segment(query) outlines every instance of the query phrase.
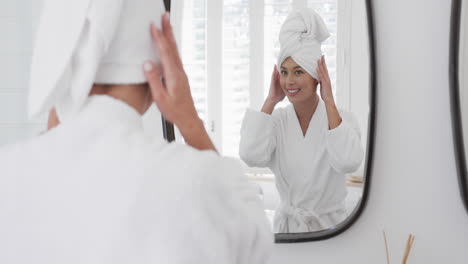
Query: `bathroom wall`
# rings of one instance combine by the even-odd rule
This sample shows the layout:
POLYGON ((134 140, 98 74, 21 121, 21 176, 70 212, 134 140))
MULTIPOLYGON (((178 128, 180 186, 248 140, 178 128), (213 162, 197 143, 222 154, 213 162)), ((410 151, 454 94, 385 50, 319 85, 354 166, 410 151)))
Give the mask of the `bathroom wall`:
POLYGON ((0 44, 0 146, 7 144, 36 135, 45 129, 45 118, 41 117, 33 120, 28 119, 26 110, 27 94, 29 82, 29 66, 32 53, 32 45, 33 35, 36 25, 33 21, 37 21, 37 16, 39 13, 32 10, 38 10, 38 6, 39 1, 25 0, 2 0, 0 3, 0 32, 2 35, 0 44))
POLYGON ((274 259, 270 262, 275 264, 286 263, 304 264, 317 263, 386 263, 382 230, 387 231, 392 263, 401 263, 407 237, 410 232, 416 237, 408 263, 415 264, 468 263, 468 215, 462 204, 459 191, 452 138, 448 77, 449 34, 451 1, 429 0, 372 0, 374 5, 377 49, 377 93, 376 140, 369 201, 361 218, 349 229, 341 235, 324 241, 296 244, 276 244, 274 259))
MULTIPOLYGON (((468 216, 461 202, 457 179, 452 138, 448 85, 449 26, 451 1, 429 0, 374 0, 377 52, 377 97, 376 140, 369 201, 361 218, 349 229, 341 235, 325 241, 295 244, 276 244, 272 264, 286 263, 303 264, 318 263, 385 263, 385 254, 382 231, 386 230, 390 246, 392 263, 400 263, 408 233, 414 233, 416 238, 408 264, 468 263, 468 216)), ((0 102, 0 138, 5 138, 6 133, 19 136, 10 129, 21 124, 24 116, 18 116, 11 122, 12 117, 6 114, 18 107, 13 101, 26 102, 15 93, 24 93, 26 82, 27 57, 31 50, 24 45, 28 40, 17 35, 19 29, 30 30, 29 16, 14 16, 16 8, 40 7, 38 0, 2 0, 0 6, 0 31, 3 37, 0 43, 0 93, 11 93, 13 99, 0 102), (18 77, 10 75, 14 67, 21 67, 26 75, 18 77), (8 48, 18 56, 9 55, 8 48), (18 42, 11 42, 15 37, 18 42)), ((41 124, 36 128, 32 123, 32 129, 40 129, 41 124)), ((30 18, 35 19, 34 12, 30 18)))

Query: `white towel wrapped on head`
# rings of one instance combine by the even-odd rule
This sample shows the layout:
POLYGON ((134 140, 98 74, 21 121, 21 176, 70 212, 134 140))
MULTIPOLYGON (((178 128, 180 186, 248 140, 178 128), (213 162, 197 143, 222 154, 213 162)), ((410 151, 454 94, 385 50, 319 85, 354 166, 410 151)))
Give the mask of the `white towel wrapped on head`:
POLYGON ((311 9, 302 9, 298 10, 293 10, 288 16, 281 28, 279 36, 280 46, 280 53, 279 53, 277 66, 279 72, 282 64, 288 57, 290 57, 314 78, 319 80, 316 70, 317 66, 317 60, 319 60, 322 54, 321 45, 330 35, 326 26, 323 20, 316 12, 311 9))
POLYGON ((150 22, 154 23, 160 28, 161 17, 165 10, 162 0, 45 0, 34 49, 31 71, 29 99, 29 113, 30 117, 36 116, 56 107, 61 121, 68 119, 79 111, 85 102, 94 83, 105 84, 137 84, 146 82, 142 66, 145 60, 153 60, 158 61, 159 57, 153 46, 150 34, 150 22))

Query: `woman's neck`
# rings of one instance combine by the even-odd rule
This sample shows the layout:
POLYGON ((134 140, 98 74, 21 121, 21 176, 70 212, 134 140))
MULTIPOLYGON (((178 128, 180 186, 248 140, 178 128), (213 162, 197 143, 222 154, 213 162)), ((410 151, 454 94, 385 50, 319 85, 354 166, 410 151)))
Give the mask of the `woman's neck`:
POLYGON ((317 95, 315 96, 302 102, 294 103, 293 105, 297 116, 299 120, 310 120, 314 113, 319 102, 319 96, 317 95))
POLYGON ((312 117, 316 110, 319 102, 319 97, 320 96, 316 95, 315 96, 309 99, 302 102, 294 103, 293 105, 304 136, 306 134, 308 126, 312 117))
MULTIPOLYGON (((144 84, 130 85, 104 85, 94 84, 92 89, 89 95, 106 95, 122 101, 126 103, 137 111, 142 115, 147 111, 150 106, 152 101, 151 96, 148 85, 144 84)), ((55 107, 49 112, 48 125, 48 130, 52 129, 60 124, 60 120, 59 119, 55 107)))
POLYGON ((132 85, 103 85, 95 84, 89 95, 107 95, 122 101, 126 103, 137 111, 141 114, 144 114, 149 107, 151 103, 151 95, 148 87, 146 84, 132 85))

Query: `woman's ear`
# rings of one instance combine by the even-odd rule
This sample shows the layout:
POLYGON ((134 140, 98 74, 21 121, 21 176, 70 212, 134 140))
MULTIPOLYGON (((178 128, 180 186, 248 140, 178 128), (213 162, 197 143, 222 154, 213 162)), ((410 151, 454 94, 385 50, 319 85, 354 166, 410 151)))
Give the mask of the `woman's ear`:
POLYGON ((316 78, 312 77, 314 87, 317 89, 319 82, 316 78))
POLYGON ((54 128, 60 124, 60 122, 57 115, 55 108, 54 108, 50 111, 48 119, 47 130, 52 130, 50 129, 54 128))

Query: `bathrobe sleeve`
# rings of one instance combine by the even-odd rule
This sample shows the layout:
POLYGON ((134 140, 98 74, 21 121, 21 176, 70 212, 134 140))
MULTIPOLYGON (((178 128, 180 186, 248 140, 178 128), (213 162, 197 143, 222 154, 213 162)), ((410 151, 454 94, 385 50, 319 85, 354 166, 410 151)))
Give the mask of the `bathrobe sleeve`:
POLYGON ((274 237, 267 218, 264 212, 262 203, 259 196, 258 189, 250 182, 242 171, 240 162, 237 160, 219 157, 215 156, 213 160, 206 160, 204 170, 206 170, 205 179, 201 186, 203 192, 208 191, 208 195, 204 196, 206 204, 213 213, 207 212, 211 218, 208 222, 213 223, 212 235, 219 246, 224 244, 227 257, 225 261, 216 263, 230 263, 234 264, 243 263, 255 263, 257 264, 268 263, 272 250, 274 237))
POLYGON ((327 131, 327 138, 326 146, 330 157, 331 166, 336 170, 342 173, 351 173, 357 170, 360 166, 363 160, 364 155, 364 151, 361 144, 359 123, 351 112, 340 112, 342 118, 342 122, 337 128, 327 131))
POLYGON ((247 109, 241 128, 241 136, 239 150, 239 156, 248 166, 259 167, 266 167, 270 161, 277 144, 277 137, 275 116, 258 111, 247 109))
MULTIPOLYGON (((175 263, 210 263, 239 264, 259 264, 268 263, 273 247, 274 237, 267 219, 257 190, 243 173, 239 160, 221 157, 211 151, 193 151, 191 161, 185 164, 180 164, 179 167, 190 170, 188 181, 192 184, 181 194, 187 198, 181 198, 188 206, 177 214, 181 218, 190 217, 177 226, 173 225, 172 229, 178 232, 182 231, 185 235, 175 238, 177 242, 175 248, 180 251, 173 253, 179 257, 175 263)), ((173 223, 179 223, 178 219, 174 219, 173 223)))

